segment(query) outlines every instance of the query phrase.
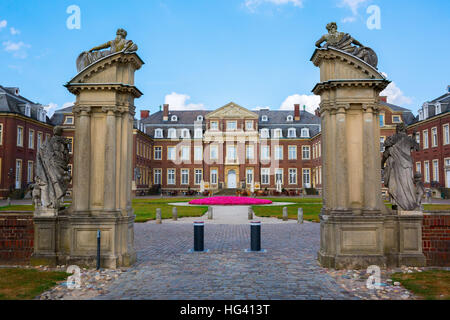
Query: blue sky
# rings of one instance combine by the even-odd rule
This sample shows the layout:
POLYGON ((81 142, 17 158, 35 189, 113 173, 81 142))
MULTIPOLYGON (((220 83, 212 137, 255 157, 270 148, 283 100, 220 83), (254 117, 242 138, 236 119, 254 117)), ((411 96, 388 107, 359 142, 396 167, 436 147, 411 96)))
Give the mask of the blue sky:
POLYGON ((74 97, 62 86, 76 74, 75 60, 79 53, 114 38, 116 29, 122 27, 128 31, 128 38, 139 44, 139 56, 147 63, 136 73, 136 85, 145 95, 135 102, 138 109, 150 109, 153 114, 165 102, 178 109, 206 108, 214 109, 233 101, 247 108, 268 107, 275 109, 292 107, 293 103, 306 104, 311 111, 318 101, 310 92, 319 78, 319 71, 309 60, 315 48, 314 43, 326 32, 325 25, 331 21, 337 21, 340 31, 348 32, 365 45, 373 48, 379 56, 379 70, 386 73, 393 83, 388 90, 389 101, 411 109, 415 112, 422 103, 443 94, 449 82, 450 60, 449 24, 450 0, 421 1, 353 0, 130 0, 126 1, 44 0, 1 0, 0 5, 0 85, 20 87, 23 95, 32 100, 52 107, 49 111, 74 101, 74 97), (70 5, 77 5, 81 12, 81 29, 67 29, 66 22, 70 15, 66 11, 70 5), (366 23, 370 15, 366 11, 370 5, 379 6, 381 15, 381 28, 369 30, 366 23))

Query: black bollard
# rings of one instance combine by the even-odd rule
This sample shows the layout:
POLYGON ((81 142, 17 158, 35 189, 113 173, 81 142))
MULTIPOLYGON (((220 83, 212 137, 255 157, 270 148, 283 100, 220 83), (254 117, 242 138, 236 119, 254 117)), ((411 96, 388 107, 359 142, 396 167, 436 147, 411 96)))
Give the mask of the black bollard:
POLYGON ((261 251, 261 222, 257 221, 253 221, 250 223, 251 227, 251 251, 261 251))
POLYGON ((194 251, 197 252, 203 252, 204 250, 204 222, 203 222, 197 221, 199 222, 194 222, 194 251))
POLYGON ((99 229, 97 232, 97 270, 101 269, 100 268, 100 261, 101 259, 100 254, 101 238, 101 232, 99 229))

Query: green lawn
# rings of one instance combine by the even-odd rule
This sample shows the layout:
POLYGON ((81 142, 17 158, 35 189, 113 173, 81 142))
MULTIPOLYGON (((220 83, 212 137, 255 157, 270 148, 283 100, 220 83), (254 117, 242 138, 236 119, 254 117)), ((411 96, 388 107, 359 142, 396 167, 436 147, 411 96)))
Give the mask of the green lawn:
POLYGON ((0 300, 29 300, 33 299, 40 294, 48 290, 57 284, 58 282, 66 280, 69 274, 62 272, 46 272, 33 269, 7 268, 6 269, 0 268, 0 300))
MULTIPOLYGON (((292 202, 292 205, 285 205, 288 209, 288 215, 289 219, 297 219, 298 215, 298 207, 303 209, 304 220, 315 222, 320 222, 319 216, 322 206, 322 199, 318 198, 266 198, 275 202, 292 202)), ((264 217, 273 217, 282 218, 282 211, 284 206, 252 206, 253 210, 257 216, 264 217)))
POLYGON ((10 206, 6 206, 0 207, 0 211, 28 211, 33 212, 34 210, 34 205, 12 205, 10 206))
POLYGON ((427 300, 450 300, 450 271, 440 270, 432 270, 428 271, 411 273, 396 273, 391 276, 391 280, 399 282, 407 289, 427 300))

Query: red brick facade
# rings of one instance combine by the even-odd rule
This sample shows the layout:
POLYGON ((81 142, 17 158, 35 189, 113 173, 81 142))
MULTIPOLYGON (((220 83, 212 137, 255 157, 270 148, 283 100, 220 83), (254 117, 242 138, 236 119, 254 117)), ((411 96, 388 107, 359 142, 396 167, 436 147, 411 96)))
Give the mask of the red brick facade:
POLYGON ((33 252, 34 246, 34 231, 33 214, 20 213, 22 214, 0 214, 0 264, 9 263, 15 263, 28 262, 33 252))
POLYGON ((441 213, 425 213, 424 217, 422 233, 423 249, 424 254, 426 257, 428 266, 450 266, 450 213, 441 213))

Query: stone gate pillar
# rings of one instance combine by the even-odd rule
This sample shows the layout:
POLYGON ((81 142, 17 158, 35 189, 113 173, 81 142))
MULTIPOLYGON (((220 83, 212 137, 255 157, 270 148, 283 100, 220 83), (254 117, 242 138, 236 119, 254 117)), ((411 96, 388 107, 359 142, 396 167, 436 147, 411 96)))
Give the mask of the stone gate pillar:
POLYGON ((133 264, 137 257, 133 246, 134 238, 134 216, 131 204, 133 144, 132 133, 135 110, 134 99, 143 95, 134 85, 134 72, 142 67, 143 62, 136 53, 119 52, 108 56, 94 63, 83 70, 66 85, 67 89, 76 96, 76 102, 73 108, 75 119, 73 201, 71 208, 59 217, 58 262, 68 264, 96 265, 96 240, 97 230, 101 230, 101 251, 102 267, 114 268, 133 264))

